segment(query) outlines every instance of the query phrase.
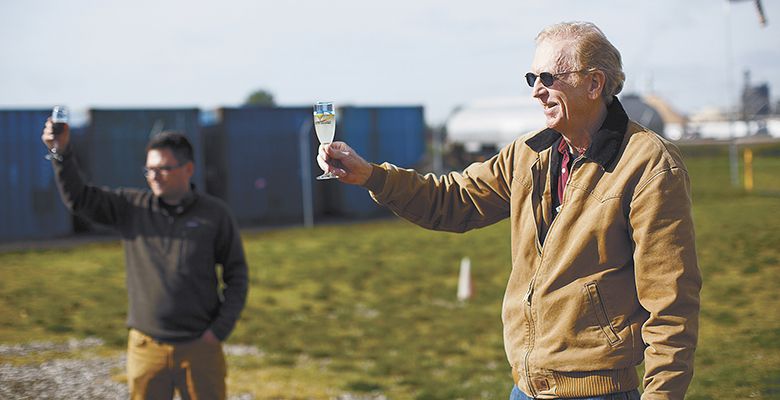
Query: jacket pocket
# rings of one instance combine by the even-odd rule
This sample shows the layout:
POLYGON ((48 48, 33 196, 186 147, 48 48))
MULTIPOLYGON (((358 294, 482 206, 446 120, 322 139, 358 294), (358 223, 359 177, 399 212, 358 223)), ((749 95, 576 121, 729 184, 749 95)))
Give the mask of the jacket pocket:
POLYGON ((596 282, 591 282, 586 284, 586 293, 591 306, 591 309, 595 316, 600 328, 606 337, 610 345, 614 345, 618 343, 620 339, 611 323, 607 313, 606 308, 603 302, 596 282))
POLYGON ((178 269, 180 275, 210 278, 214 275, 215 253, 214 245, 217 239, 217 230, 214 224, 202 218, 197 218, 193 217, 185 221, 179 233, 181 240, 181 246, 178 269))

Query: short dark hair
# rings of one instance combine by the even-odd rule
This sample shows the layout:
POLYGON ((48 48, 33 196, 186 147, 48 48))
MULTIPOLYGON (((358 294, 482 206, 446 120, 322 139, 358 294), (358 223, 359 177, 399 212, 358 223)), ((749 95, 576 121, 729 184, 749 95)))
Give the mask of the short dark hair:
POLYGON ((191 143, 183 133, 178 131, 163 131, 151 138, 146 147, 146 152, 155 149, 169 149, 180 164, 184 164, 188 162, 194 162, 194 152, 191 143))

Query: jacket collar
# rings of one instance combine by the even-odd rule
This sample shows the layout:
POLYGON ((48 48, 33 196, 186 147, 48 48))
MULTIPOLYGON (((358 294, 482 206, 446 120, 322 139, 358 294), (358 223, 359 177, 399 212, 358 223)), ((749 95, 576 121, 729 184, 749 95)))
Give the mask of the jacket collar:
POLYGON ((168 210, 173 211, 174 214, 179 215, 181 214, 191 207, 197 200, 199 196, 194 183, 190 183, 190 192, 184 197, 180 203, 174 206, 166 204, 160 197, 153 195, 155 207, 157 210, 161 210, 166 214, 168 210))
MULTIPOLYGON (((628 125, 628 117, 622 105, 615 96, 607 109, 607 117, 599 130, 593 135, 590 145, 583 156, 596 162, 605 169, 613 162, 617 155, 628 125)), ((550 147, 561 138, 561 134, 553 129, 547 128, 532 137, 525 142, 530 148, 538 153, 545 150, 550 147)))

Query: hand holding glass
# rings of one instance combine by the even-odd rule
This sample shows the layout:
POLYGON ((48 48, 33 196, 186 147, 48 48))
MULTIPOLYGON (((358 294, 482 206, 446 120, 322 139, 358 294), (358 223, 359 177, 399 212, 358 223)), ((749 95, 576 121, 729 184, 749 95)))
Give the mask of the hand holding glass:
MULTIPOLYGON (((330 144, 333 140, 335 133, 336 118, 335 111, 332 102, 319 102, 314 105, 314 110, 313 112, 315 129, 319 142, 324 145, 330 144)), ((333 179, 338 179, 338 176, 329 172, 327 172, 315 178, 318 180, 333 179)))
MULTIPOLYGON (((58 105, 53 107, 51 115, 51 119, 53 126, 53 134, 56 136, 62 133, 65 128, 65 125, 69 123, 69 114, 68 109, 64 106, 58 105)), ((57 141, 55 139, 53 146, 50 150, 51 155, 53 158, 57 158, 58 149, 57 145, 57 141)))

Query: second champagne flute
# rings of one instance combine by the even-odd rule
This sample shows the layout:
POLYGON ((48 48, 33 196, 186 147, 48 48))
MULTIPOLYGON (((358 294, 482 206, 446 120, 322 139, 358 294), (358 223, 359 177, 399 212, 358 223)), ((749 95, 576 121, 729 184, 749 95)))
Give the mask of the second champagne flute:
MULTIPOLYGON (((335 133, 336 119, 335 110, 332 102, 319 102, 314 105, 313 115, 316 134, 320 143, 324 145, 330 144, 333 140, 335 133)), ((338 176, 329 172, 327 172, 315 178, 318 180, 338 179, 338 176)))

